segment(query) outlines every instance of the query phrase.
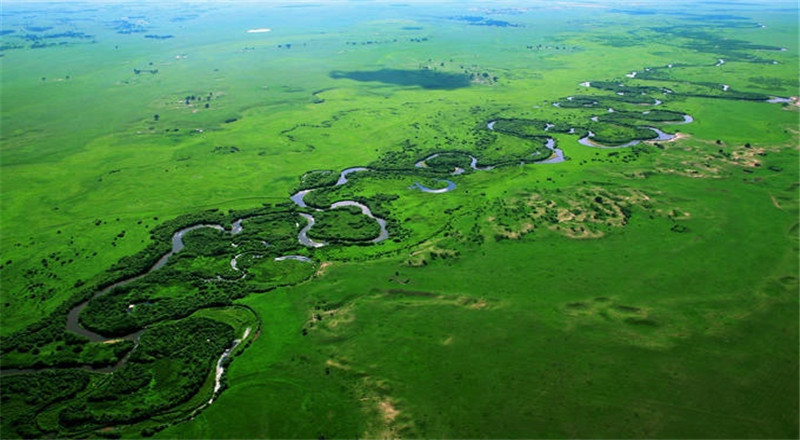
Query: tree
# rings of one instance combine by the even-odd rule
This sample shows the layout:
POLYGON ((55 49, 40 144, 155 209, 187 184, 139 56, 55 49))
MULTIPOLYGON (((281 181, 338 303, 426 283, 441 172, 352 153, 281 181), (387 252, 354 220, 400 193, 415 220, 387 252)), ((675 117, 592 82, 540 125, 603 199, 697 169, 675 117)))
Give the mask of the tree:
POLYGON ((159 121, 160 117, 158 114, 156 114, 153 116, 154 120, 155 121, 159 121))

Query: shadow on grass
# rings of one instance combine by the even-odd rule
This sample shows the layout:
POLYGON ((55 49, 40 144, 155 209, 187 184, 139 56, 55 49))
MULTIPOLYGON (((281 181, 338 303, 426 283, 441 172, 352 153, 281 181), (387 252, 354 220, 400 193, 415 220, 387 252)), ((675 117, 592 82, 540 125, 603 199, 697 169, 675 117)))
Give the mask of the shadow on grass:
POLYGON ((470 84, 470 78, 465 74, 447 73, 425 70, 382 69, 374 71, 334 71, 330 73, 330 77, 336 79, 349 79, 364 82, 378 82, 403 86, 418 86, 425 89, 451 90, 455 89, 468 87, 470 84))

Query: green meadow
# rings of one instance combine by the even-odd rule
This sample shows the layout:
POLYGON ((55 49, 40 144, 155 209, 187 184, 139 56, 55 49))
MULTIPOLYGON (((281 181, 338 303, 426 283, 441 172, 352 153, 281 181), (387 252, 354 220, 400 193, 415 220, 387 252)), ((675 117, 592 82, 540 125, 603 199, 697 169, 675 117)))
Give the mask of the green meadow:
POLYGON ((598 0, 554 2, 391 2, 349 1, 252 3, 6 2, 0 12, 0 438, 797 438, 800 434, 798 301, 800 156, 797 3, 788 2, 686 2, 618 4, 598 0))

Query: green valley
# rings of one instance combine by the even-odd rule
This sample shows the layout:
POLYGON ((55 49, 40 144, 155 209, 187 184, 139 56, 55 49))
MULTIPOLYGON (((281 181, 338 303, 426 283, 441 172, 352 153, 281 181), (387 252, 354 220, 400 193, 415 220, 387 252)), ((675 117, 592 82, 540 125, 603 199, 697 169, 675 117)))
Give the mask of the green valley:
POLYGON ((599 0, 505 2, 341 1, 311 2, 6 2, 0 14, 0 251, 0 438, 798 438, 799 429, 800 102, 797 3, 717 1, 620 4, 599 0))

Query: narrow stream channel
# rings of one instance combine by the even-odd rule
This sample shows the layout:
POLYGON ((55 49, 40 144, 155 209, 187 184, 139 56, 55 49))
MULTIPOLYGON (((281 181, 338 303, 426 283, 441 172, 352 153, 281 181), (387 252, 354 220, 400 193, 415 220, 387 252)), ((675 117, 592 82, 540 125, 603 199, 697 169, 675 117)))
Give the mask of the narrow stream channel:
POLYGON ((215 374, 215 383, 212 395, 208 402, 210 406, 218 395, 221 388, 221 380, 225 371, 223 365, 225 361, 242 342, 247 339, 251 331, 249 326, 244 332, 242 338, 234 340, 232 346, 225 350, 216 363, 215 374))
MULTIPOLYGON (((210 228, 222 231, 226 231, 226 229, 220 225, 214 224, 200 224, 187 227, 180 230, 173 234, 172 241, 172 249, 164 255, 149 269, 143 274, 119 281, 107 287, 96 294, 89 300, 83 302, 70 310, 67 317, 66 330, 76 333, 85 337, 94 342, 106 342, 117 339, 124 339, 133 340, 137 339, 141 331, 124 336, 115 338, 109 338, 85 328, 80 324, 79 318, 80 314, 86 307, 91 299, 103 296, 115 289, 136 281, 165 266, 172 256, 184 249, 184 245, 183 238, 186 233, 203 228, 210 228)), ((229 232, 232 236, 242 231, 242 223, 243 219, 238 219, 233 223, 229 232)))

